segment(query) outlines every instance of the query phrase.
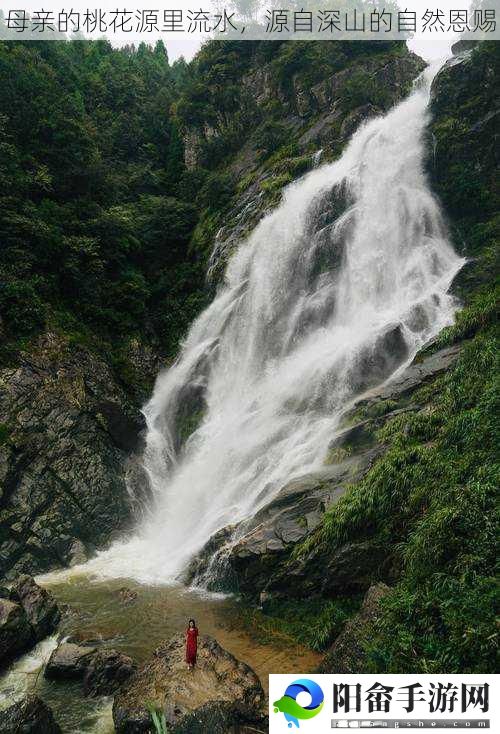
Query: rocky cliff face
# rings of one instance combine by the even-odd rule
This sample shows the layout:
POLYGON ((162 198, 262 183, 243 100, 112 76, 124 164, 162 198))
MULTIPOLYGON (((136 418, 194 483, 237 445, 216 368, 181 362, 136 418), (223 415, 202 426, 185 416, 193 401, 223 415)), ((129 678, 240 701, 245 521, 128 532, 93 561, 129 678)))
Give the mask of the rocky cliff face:
MULTIPOLYGON (((237 192, 226 212, 210 213, 209 221, 202 220, 200 228, 208 227, 210 258, 208 274, 210 280, 217 281, 222 275, 227 259, 237 244, 279 200, 283 187, 319 163, 336 159, 356 128, 364 121, 388 110, 408 93, 414 80, 425 67, 423 60, 403 47, 396 52, 374 53, 341 62, 339 70, 334 73, 326 71, 322 78, 311 85, 309 81, 310 68, 280 79, 272 62, 251 68, 240 78, 238 109, 245 110, 245 127, 236 150, 223 161, 222 169, 236 184, 237 192)), ((205 165, 206 148, 217 144, 223 147, 235 126, 235 114, 217 116, 209 122, 201 120, 195 124, 183 123, 186 167, 193 169, 205 165)))
POLYGON ((144 420, 137 407, 118 383, 106 362, 88 349, 70 345, 63 337, 48 333, 39 339, 35 346, 22 354, 18 365, 0 370, 0 422, 2 429, 0 452, 0 572, 10 577, 22 572, 37 572, 85 560, 86 552, 107 542, 112 532, 124 526, 131 517, 133 506, 127 490, 127 473, 132 481, 136 475, 133 457, 139 445, 144 420))
POLYGON ((306 598, 312 595, 336 596, 366 591, 372 583, 381 580, 394 581, 398 573, 394 556, 385 544, 366 538, 341 544, 334 552, 328 548, 311 545, 308 551, 297 557, 293 551, 320 527, 326 513, 334 508, 352 485, 360 482, 389 447, 380 436, 381 430, 389 421, 412 414, 427 414, 433 407, 417 402, 413 397, 417 390, 430 383, 454 364, 460 354, 460 345, 454 345, 418 360, 394 381, 363 396, 343 417, 340 434, 332 442, 324 468, 316 473, 293 480, 281 490, 275 499, 249 521, 219 532, 192 563, 188 571, 188 581, 202 579, 215 589, 241 592, 256 600, 264 593, 267 598, 306 598), (207 576, 212 568, 214 554, 218 554, 217 572, 207 576), (230 540, 236 531, 237 542, 230 540))
MULTIPOLYGON (((424 61, 411 52, 400 55, 383 55, 358 59, 350 66, 330 75, 313 85, 308 85, 301 74, 297 73, 285 81, 277 79, 271 63, 251 70, 241 78, 243 106, 254 109, 249 121, 248 138, 266 116, 269 104, 273 102, 279 106, 280 123, 285 126, 304 152, 311 143, 319 147, 330 147, 337 150, 342 141, 349 137, 363 119, 387 109, 406 95, 413 80, 425 66, 424 61), (348 111, 344 100, 349 92, 349 83, 355 74, 363 76, 376 92, 372 94, 372 99, 359 104, 354 103, 348 111)), ((205 142, 224 136, 231 121, 222 115, 215 124, 201 122, 195 125, 186 125, 184 129, 185 163, 191 170, 202 164, 203 148, 205 142)), ((256 140, 249 145, 246 141, 230 166, 244 176, 252 169, 260 143, 256 140)))

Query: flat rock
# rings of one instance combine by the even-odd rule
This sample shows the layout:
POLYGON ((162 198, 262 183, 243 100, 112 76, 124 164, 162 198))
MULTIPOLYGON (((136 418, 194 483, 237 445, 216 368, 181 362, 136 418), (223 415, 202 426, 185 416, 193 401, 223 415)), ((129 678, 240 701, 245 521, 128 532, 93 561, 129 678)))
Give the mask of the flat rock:
MULTIPOLYGON (((208 705, 221 704, 229 717, 237 717, 242 724, 259 723, 262 719, 262 709, 264 702, 264 693, 258 677, 249 666, 239 661, 219 645, 216 640, 208 636, 201 636, 198 641, 198 654, 196 668, 192 671, 188 670, 184 660, 185 648, 184 634, 177 634, 156 649, 151 659, 132 675, 115 696, 112 714, 117 734, 137 734, 151 731, 151 719, 144 702, 149 702, 165 713, 169 727, 181 726, 184 717, 195 716, 191 720, 193 728, 197 715, 201 722, 209 716, 223 717, 223 713, 203 708, 208 705)), ((204 731, 208 729, 179 729, 179 731, 204 731)))
POLYGON ((50 592, 39 586, 31 576, 25 575, 19 577, 11 590, 11 599, 21 604, 26 614, 28 621, 33 629, 36 640, 39 641, 53 632, 57 628, 61 615, 56 600, 50 592))
POLYGON ((61 734, 61 729, 54 719, 51 709, 40 699, 36 695, 31 695, 24 698, 10 707, 0 712, 0 734, 61 734))
POLYGON ((369 406, 381 401, 394 400, 414 391, 420 385, 424 384, 452 366, 459 356, 462 347, 458 344, 440 350, 421 359, 417 359, 399 375, 379 387, 372 390, 356 402, 356 408, 369 406))
POLYGON ((96 647, 81 645, 71 642, 63 642, 53 651, 45 668, 44 674, 47 679, 82 679, 89 668, 93 657, 97 651, 96 647))

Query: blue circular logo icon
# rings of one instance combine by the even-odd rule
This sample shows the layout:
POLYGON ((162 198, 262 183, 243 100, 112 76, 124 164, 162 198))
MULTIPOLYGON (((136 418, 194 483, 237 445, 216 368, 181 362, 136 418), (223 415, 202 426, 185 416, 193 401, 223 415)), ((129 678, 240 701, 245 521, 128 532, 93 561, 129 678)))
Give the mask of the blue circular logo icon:
POLYGON ((290 729, 294 724, 299 729, 299 720, 305 720, 313 718, 321 711, 324 701, 324 695, 322 690, 318 684, 309 679, 298 679, 287 687, 283 696, 278 700, 273 703, 275 713, 283 713, 290 729), (312 699, 307 706, 301 706, 296 700, 298 695, 303 692, 308 693, 312 699))

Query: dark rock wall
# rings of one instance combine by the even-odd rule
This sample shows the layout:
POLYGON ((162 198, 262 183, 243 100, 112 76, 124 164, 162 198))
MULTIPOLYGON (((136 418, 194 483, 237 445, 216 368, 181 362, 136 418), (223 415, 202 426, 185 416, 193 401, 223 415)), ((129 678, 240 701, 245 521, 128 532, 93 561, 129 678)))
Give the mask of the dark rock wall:
POLYGON ((142 415, 116 381, 108 365, 97 355, 81 347, 71 347, 62 337, 46 333, 31 351, 23 353, 19 365, 0 371, 0 422, 5 429, 0 450, 0 573, 13 576, 21 572, 39 572, 55 566, 69 564, 78 549, 77 561, 83 560, 87 551, 106 542, 112 532, 121 527, 131 518, 132 508, 126 488, 127 461, 139 447, 143 423, 142 415))

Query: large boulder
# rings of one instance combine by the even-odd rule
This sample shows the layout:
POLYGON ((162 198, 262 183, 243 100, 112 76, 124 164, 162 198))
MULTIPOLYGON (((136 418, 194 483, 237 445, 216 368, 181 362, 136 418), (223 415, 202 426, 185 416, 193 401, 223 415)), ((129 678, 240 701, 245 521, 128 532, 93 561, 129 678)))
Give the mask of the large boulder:
POLYGON ((8 662, 13 658, 25 652, 37 642, 53 632, 56 628, 60 620, 60 612, 56 601, 50 592, 38 586, 31 576, 20 576, 10 591, 5 589, 0 596, 0 666, 8 662))
POLYGON ((264 720, 260 726, 259 722, 245 723, 245 714, 241 711, 238 703, 230 703, 217 701, 205 704, 194 711, 185 715, 169 730, 170 734, 207 734, 208 731, 212 734, 264 734, 268 730, 264 720))
MULTIPOLYGON (((261 721, 264 693, 258 677, 249 666, 239 661, 219 645, 215 639, 205 635, 199 638, 197 664, 193 671, 188 670, 184 660, 185 642, 183 634, 177 634, 156 649, 151 659, 138 670, 119 691, 115 697, 113 708, 113 718, 117 734, 137 734, 151 731, 151 719, 145 703, 150 703, 165 713, 169 727, 181 727, 178 731, 208 731, 202 728, 211 718, 232 723, 249 724, 261 721), (222 709, 216 711, 213 706, 220 704, 222 709)), ((228 731, 226 729, 216 727, 214 731, 228 731)))
POLYGON ((51 593, 37 584, 31 576, 25 575, 19 577, 11 590, 11 599, 16 602, 20 603, 24 609, 29 623, 33 629, 34 635, 37 641, 42 639, 50 634, 56 629, 61 617, 57 602, 51 593))
POLYGON ((323 673, 348 674, 358 674, 366 671, 366 646, 372 635, 374 626, 382 615, 381 602, 390 592, 390 588, 381 582, 370 587, 366 594, 359 612, 348 620, 343 630, 335 640, 325 655, 317 671, 323 673))
POLYGON ((93 657, 97 651, 96 647, 84 645, 80 645, 73 642, 63 642, 53 651, 47 663, 44 673, 45 677, 49 679, 82 679, 89 668, 93 657))
POLYGON ((22 606, 10 600, 0 598, 0 667, 18 655, 26 651, 34 642, 34 635, 32 627, 29 623, 25 612, 22 606))
POLYGON ((72 680, 82 680, 84 693, 88 696, 111 695, 136 671, 136 665, 130 657, 114 649, 99 648, 92 644, 84 641, 80 643, 72 639, 60 644, 52 653, 45 668, 44 674, 47 679, 72 680))
POLYGON ((36 696, 30 695, 6 709, 0 712, 0 734, 61 734, 61 729, 54 719, 51 709, 40 699, 36 696))
POLYGON ((106 695, 106 696, 114 694, 125 681, 136 671, 137 667, 132 658, 122 653, 115 650, 102 649, 96 652, 91 658, 84 675, 83 684, 84 694, 90 696, 106 695))

